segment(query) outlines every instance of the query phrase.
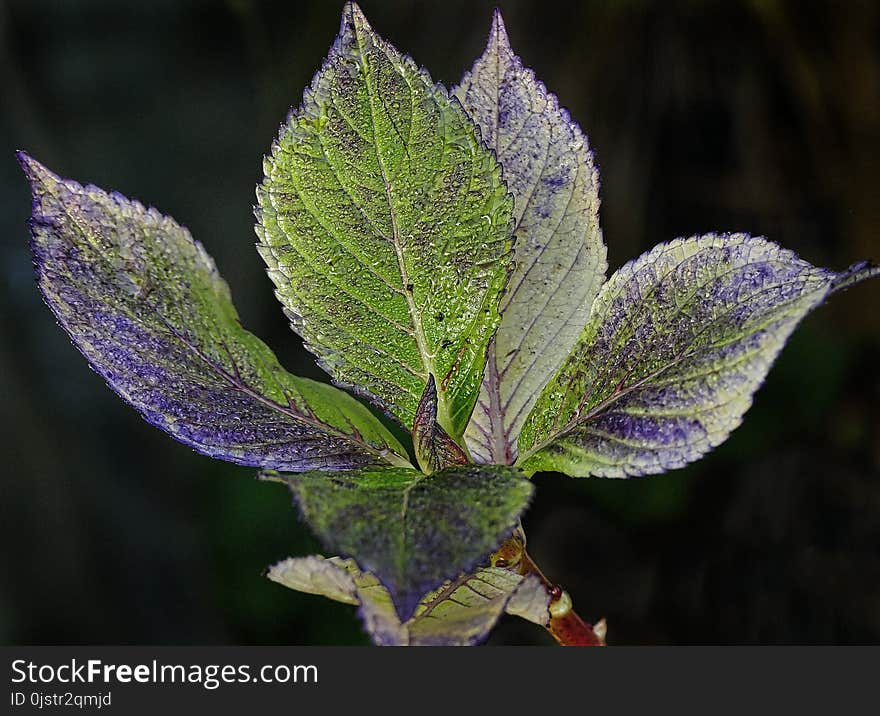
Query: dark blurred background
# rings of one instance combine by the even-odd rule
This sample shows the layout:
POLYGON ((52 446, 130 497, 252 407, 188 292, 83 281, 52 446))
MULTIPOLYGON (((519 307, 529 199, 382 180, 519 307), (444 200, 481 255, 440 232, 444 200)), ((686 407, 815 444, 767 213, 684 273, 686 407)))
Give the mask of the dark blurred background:
MULTIPOLYGON (((286 590, 260 577, 263 567, 283 557, 318 551, 280 486, 256 483, 252 471, 200 457, 143 422, 92 373, 44 308, 35 288, 27 248, 28 193, 12 154, 22 147, 59 173, 143 199, 187 224, 213 255, 231 286, 245 325, 270 343, 289 370, 320 375, 281 314, 254 246, 251 209, 263 154, 333 41, 342 3, 181 0, 0 0, 0 425, 3 437, 0 491, 0 643, 366 643, 352 608, 286 590)), ((662 240, 709 230, 742 230, 767 236, 818 264, 840 269, 860 258, 880 259, 880 4, 874 1, 560 2, 514 0, 500 2, 515 48, 588 132, 601 168, 604 230, 612 269, 662 240)), ((576 480, 543 474, 525 524, 536 561, 569 589, 583 617, 607 617, 611 643, 877 643, 880 635, 880 281, 850 290, 808 318, 790 341, 742 426, 725 445, 695 466, 663 476, 629 481, 576 480)), ((493 3, 471 0, 430 2, 363 0, 364 9, 378 31, 430 69, 435 79, 452 85, 482 50, 493 3)), ((550 643, 538 627, 505 619, 489 643, 550 643)))

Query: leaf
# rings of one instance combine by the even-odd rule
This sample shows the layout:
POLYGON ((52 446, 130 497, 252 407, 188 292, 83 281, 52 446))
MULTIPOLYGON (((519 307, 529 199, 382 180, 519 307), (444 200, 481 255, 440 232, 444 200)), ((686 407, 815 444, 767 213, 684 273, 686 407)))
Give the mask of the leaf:
POLYGON ((479 398, 465 436, 469 450, 476 462, 512 464, 517 456, 517 440, 523 424, 542 390, 574 345, 589 317, 590 307, 601 286, 607 266, 606 254, 598 219, 598 173, 585 136, 558 101, 512 51, 500 11, 496 9, 486 50, 454 92, 479 127, 489 147, 495 150, 515 203, 515 268, 501 305, 502 321, 489 351, 479 398))
POLYGON ((407 645, 409 641, 408 631, 399 620, 389 593, 374 575, 362 572, 353 560, 334 557, 328 559, 317 555, 306 557, 288 558, 269 568, 266 575, 270 580, 297 591, 324 596, 339 602, 361 606, 360 615, 366 629, 377 644, 387 646, 407 645))
POLYGON ((524 585, 530 592, 537 579, 531 576, 526 578, 514 572, 493 567, 485 567, 472 574, 457 579, 423 600, 412 619, 407 625, 412 645, 471 645, 482 641, 524 585))
POLYGON ((602 289, 594 305, 592 316, 573 352, 543 392, 520 437, 520 462, 527 471, 556 470, 576 476, 624 477, 652 474, 685 466, 721 443, 740 422, 779 351, 798 322, 833 290, 871 276, 874 270, 862 264, 841 275, 813 266, 767 240, 743 235, 707 235, 664 243, 621 268, 602 289))
POLYGON ((398 619, 388 592, 374 575, 360 571, 353 560, 311 556, 287 559, 267 570, 269 579, 295 590, 325 596, 344 603, 360 605, 362 618, 368 631, 379 645, 470 645, 483 640, 505 610, 542 625, 548 623, 547 601, 549 597, 538 579, 531 575, 525 578, 515 572, 493 567, 484 567, 469 575, 464 575, 422 598, 413 617, 404 624, 398 619), (539 593, 544 595, 543 614, 541 610, 539 593))
POLYGON ((445 467, 470 464, 470 460, 464 451, 445 431, 437 422, 437 394, 434 376, 430 375, 429 380, 417 409, 412 432, 415 453, 419 465, 426 474, 431 474, 445 467))
POLYGON ((374 464, 407 464, 403 448, 365 407, 335 388, 288 374, 261 340, 242 329, 226 285, 204 248, 173 220, 124 197, 62 179, 22 152, 18 156, 33 189, 32 250, 39 287, 48 306, 93 369, 149 422, 203 454, 241 464, 293 471, 311 469, 347 469, 374 464))
POLYGON ((550 620, 549 608, 551 600, 551 595, 538 577, 529 573, 508 602, 506 608, 507 613, 527 620, 542 626, 546 626, 550 620))
POLYGON ((392 468, 371 468, 334 474, 306 473, 285 476, 307 522, 328 548, 355 559, 364 570, 375 573, 390 593, 399 614, 404 621, 410 617, 422 595, 456 575, 466 571, 495 548, 512 529, 530 500, 533 487, 517 468, 489 466, 461 466, 444 469, 429 476, 412 469, 392 468))
POLYGON ((837 275, 832 283, 831 293, 845 290, 858 283, 873 278, 880 277, 880 266, 867 261, 861 261, 854 264, 847 269, 837 275))
POLYGON ((328 57, 305 94, 302 106, 291 114, 265 161, 265 179, 257 191, 259 248, 292 326, 336 382, 365 396, 410 428, 429 375, 437 376, 439 424, 454 437, 460 436, 472 410, 484 368, 486 346, 498 323, 498 303, 508 275, 511 257, 511 202, 494 157, 480 142, 476 128, 455 100, 423 70, 376 35, 357 6, 349 3, 344 9, 340 33, 328 57))
POLYGON ((347 562, 355 565, 351 560, 327 559, 318 555, 286 559, 274 565, 267 570, 266 575, 269 579, 297 591, 324 596, 338 602, 359 605, 359 599, 356 595, 356 586, 351 574, 341 563, 347 562))

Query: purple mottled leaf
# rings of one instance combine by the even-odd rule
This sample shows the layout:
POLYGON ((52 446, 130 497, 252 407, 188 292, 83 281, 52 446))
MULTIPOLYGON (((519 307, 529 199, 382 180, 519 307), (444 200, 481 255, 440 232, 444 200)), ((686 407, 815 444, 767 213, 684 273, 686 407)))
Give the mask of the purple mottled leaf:
POLYGON ((329 549, 356 560, 363 570, 374 573, 388 590, 402 621, 410 619, 423 595, 450 579, 469 570, 499 545, 514 527, 531 498, 533 487, 519 469, 510 466, 452 466, 429 475, 413 469, 393 468, 368 468, 329 475, 318 472, 286 476, 305 520, 329 549))
POLYGON ((40 291, 56 318, 89 363, 124 400, 134 406, 147 421, 203 454, 241 464, 293 471, 316 469, 346 469, 375 464, 406 464, 405 451, 366 408, 336 388, 288 374, 264 343, 241 327, 227 287, 204 248, 170 218, 120 195, 60 178, 24 153, 18 155, 33 190, 32 251, 40 291))
POLYGON ((651 474, 685 466, 724 441, 738 425, 776 357, 799 321, 831 292, 878 274, 876 267, 861 263, 840 274, 813 266, 767 240, 738 234, 695 237, 662 244, 621 268, 604 287, 595 301, 591 318, 575 349, 543 392, 520 437, 520 462, 527 471, 556 470, 576 476, 624 477, 651 474))
POLYGON ((558 101, 512 51, 500 11, 495 11, 487 47, 455 92, 502 164, 502 173, 514 198, 515 237, 513 274, 501 304, 502 321, 490 346, 479 397, 465 435, 469 449, 476 462, 510 464, 516 459, 519 432, 541 391, 571 350, 588 319, 592 302, 605 278, 606 252, 598 222, 598 174, 586 137, 558 101))

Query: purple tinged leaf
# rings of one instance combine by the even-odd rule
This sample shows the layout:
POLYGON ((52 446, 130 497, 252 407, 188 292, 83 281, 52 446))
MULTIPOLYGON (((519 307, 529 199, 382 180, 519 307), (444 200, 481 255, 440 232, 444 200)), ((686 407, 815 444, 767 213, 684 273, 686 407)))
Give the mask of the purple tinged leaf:
POLYGON ((23 152, 17 155, 33 189, 32 248, 38 284, 47 305, 93 369, 149 422, 203 454, 241 464, 292 471, 319 469, 339 470, 377 464, 406 464, 405 451, 365 407, 336 388, 287 374, 264 343, 241 327, 227 287, 204 248, 173 220, 120 195, 60 178, 23 152))
POLYGON ((659 246, 619 269, 602 289, 593 307, 591 318, 573 352, 543 392, 520 437, 520 461, 526 471, 556 470, 576 476, 624 477, 652 474, 684 466, 723 442, 740 422, 780 350, 800 320, 832 291, 879 274, 877 268, 862 263, 841 274, 813 266, 763 238, 734 234, 679 239, 659 246))
POLYGON ((416 457, 421 468, 427 474, 431 474, 441 469, 454 465, 465 465, 470 463, 468 456, 437 422, 437 394, 434 376, 431 374, 415 415, 412 433, 416 457))
POLYGON ((844 290, 858 283, 871 278, 880 277, 880 265, 874 264, 868 261, 862 261, 854 264, 844 271, 838 274, 832 283, 831 292, 836 292, 844 290))
POLYGON ((487 47, 454 92, 500 160, 503 176, 514 197, 515 239, 514 270, 501 304, 502 320, 489 350, 479 398, 464 437, 476 462, 510 464, 516 459, 519 432, 547 381, 552 377, 574 345, 589 316, 590 307, 605 277, 606 251, 599 226, 598 173, 585 136, 558 101, 512 51, 500 11, 495 11, 487 47))

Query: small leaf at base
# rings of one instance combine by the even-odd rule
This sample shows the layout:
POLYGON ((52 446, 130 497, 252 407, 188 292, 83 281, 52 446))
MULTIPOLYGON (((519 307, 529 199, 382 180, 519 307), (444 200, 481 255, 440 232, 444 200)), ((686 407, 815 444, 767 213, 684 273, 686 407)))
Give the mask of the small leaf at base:
POLYGON ((328 548, 355 559, 367 571, 374 573, 388 590, 403 621, 411 617, 421 597, 447 580, 469 569, 495 548, 513 528, 530 500, 534 488, 518 469, 497 466, 463 466, 444 469, 429 476, 412 469, 368 469, 330 474, 315 472, 286 476, 306 521, 328 548))
POLYGON ((526 577, 504 569, 489 567, 480 568, 472 574, 465 575, 422 597, 412 618, 402 624, 398 618, 388 592, 374 575, 361 572, 353 560, 312 556, 286 559, 268 570, 269 579, 295 590, 324 596, 348 604, 359 604, 364 626, 378 645, 470 645, 483 640, 504 611, 542 625, 550 621, 547 606, 549 597, 538 579, 531 575, 526 577))

